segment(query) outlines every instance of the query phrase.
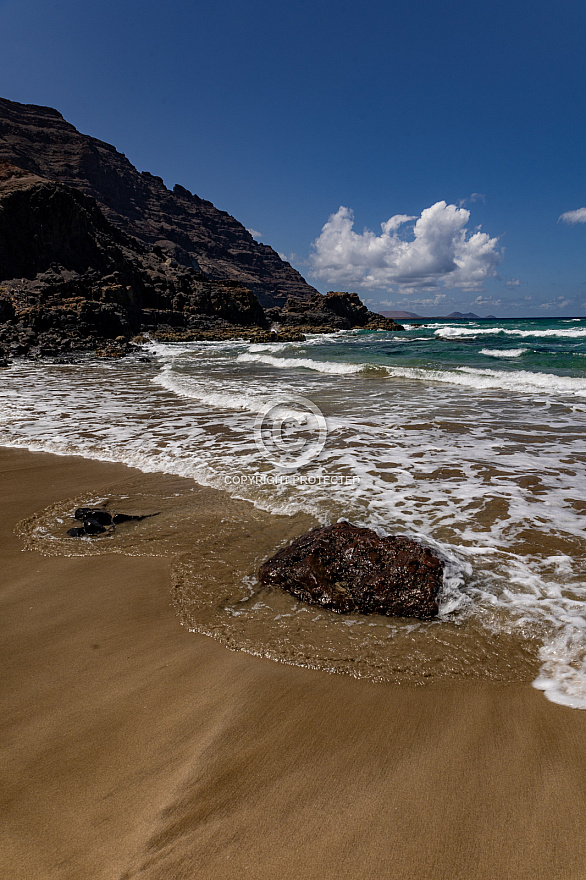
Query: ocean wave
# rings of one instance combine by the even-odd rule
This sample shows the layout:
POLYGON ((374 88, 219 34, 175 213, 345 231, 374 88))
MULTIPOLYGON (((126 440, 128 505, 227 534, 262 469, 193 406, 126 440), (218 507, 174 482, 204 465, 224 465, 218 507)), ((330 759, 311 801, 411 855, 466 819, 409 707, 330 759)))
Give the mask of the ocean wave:
POLYGON ((481 349, 480 354, 491 357, 498 358, 516 358, 521 356, 530 349, 524 348, 520 348, 518 349, 481 349))
POLYGON ((435 381, 483 390, 503 390, 517 393, 558 394, 582 397, 586 397, 586 379, 543 373, 535 373, 527 371, 503 371, 462 367, 458 367, 453 370, 442 370, 419 368, 388 367, 387 372, 392 376, 429 381, 435 381))
POLYGON ((586 709, 586 626, 568 625, 557 634, 545 642, 539 653, 539 658, 542 662, 539 676, 533 682, 534 687, 543 691, 550 701, 574 709, 586 709))
MULTIPOLYGON (((281 369, 296 368, 303 368, 329 375, 352 375, 373 373, 379 375, 445 383, 484 390, 498 389, 517 393, 540 394, 558 394, 582 397, 586 397, 586 379, 552 374, 526 371, 504 371, 466 367, 458 367, 443 370, 415 367, 396 367, 377 365, 366 363, 350 363, 318 361, 309 358, 279 357, 257 354, 242 354, 237 357, 237 362, 267 364, 281 369)), ((521 354, 503 353, 491 355, 497 357, 517 357, 524 353, 527 349, 516 349, 521 354)))
POLYGON ((281 352, 293 347, 293 343, 283 342, 281 343, 255 343, 249 345, 248 350, 251 353, 260 353, 281 352))
POLYGON ((310 358, 278 357, 252 353, 240 354, 237 358, 237 362, 254 363, 260 363, 283 369, 294 368, 303 368, 326 374, 337 375, 349 375, 359 373, 369 369, 370 365, 366 364, 357 364, 337 362, 318 361, 310 358))
POLYGON ((183 374, 174 372, 171 368, 167 368, 151 380, 155 384, 160 386, 180 396, 196 400, 205 405, 222 409, 246 411, 256 413, 260 412, 267 400, 268 394, 245 391, 234 393, 224 390, 215 390, 197 380, 183 374))
POLYGON ((444 327, 434 330, 436 337, 448 339, 451 338, 474 337, 486 335, 505 335, 523 338, 531 337, 542 338, 586 338, 586 328, 566 329, 553 329, 539 330, 535 329, 525 330, 499 327, 487 328, 452 327, 444 327))

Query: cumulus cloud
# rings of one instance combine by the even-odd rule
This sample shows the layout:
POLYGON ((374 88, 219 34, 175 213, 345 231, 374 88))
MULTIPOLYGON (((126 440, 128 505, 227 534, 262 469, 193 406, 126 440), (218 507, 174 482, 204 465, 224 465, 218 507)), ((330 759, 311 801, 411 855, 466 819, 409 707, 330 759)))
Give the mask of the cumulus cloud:
POLYGON ((497 249, 498 240, 477 229, 469 235, 466 227, 471 214, 467 209, 441 201, 422 211, 421 216, 395 215, 381 225, 381 235, 366 229, 361 235, 354 231, 354 214, 349 208, 341 206, 336 213, 331 215, 314 243, 310 263, 313 275, 329 285, 398 290, 402 293, 437 290, 439 284, 471 291, 481 289, 483 282, 496 274, 496 267, 502 258, 502 252, 497 249))
POLYGON ((516 278, 512 278, 514 279, 510 279, 505 282, 505 286, 508 288, 515 288, 520 286, 521 285, 521 281, 516 278))
POLYGON ((575 210, 571 210, 561 214, 558 220, 568 224, 586 223, 586 206, 575 210))

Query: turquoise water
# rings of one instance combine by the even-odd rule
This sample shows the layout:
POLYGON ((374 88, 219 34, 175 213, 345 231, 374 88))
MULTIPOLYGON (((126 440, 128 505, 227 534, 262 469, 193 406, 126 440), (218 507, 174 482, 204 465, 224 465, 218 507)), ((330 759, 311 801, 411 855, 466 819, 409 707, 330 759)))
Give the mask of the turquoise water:
POLYGON ((373 365, 407 367, 435 370, 468 367, 480 370, 527 371, 582 378, 586 375, 586 318, 535 319, 460 321, 432 321, 415 325, 404 322, 405 332, 396 334, 353 331, 353 339, 341 336, 330 337, 316 348, 315 343, 298 349, 300 355, 306 351, 320 361, 331 361, 349 364, 367 362, 373 365))

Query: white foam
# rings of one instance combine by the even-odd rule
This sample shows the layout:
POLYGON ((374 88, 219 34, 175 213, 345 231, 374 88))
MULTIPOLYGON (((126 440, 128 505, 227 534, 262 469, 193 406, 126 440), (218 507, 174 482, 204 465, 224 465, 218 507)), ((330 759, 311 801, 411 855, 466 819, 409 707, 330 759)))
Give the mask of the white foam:
POLYGON ((204 384, 199 380, 183 374, 175 372, 171 368, 167 368, 153 378, 152 382, 180 396, 192 399, 211 407, 232 410, 242 410, 256 413, 260 412, 267 399, 268 395, 244 390, 239 393, 234 393, 224 390, 215 390, 211 387, 209 382, 204 384))
POLYGON ((330 375, 349 375, 359 373, 370 367, 366 364, 356 364, 336 362, 318 361, 310 358, 274 357, 270 355, 255 354, 251 353, 249 354, 240 354, 237 358, 237 362, 256 363, 260 363, 281 369, 302 368, 330 375))
POLYGON ((564 329, 550 329, 542 330, 534 329, 524 330, 513 328, 494 327, 490 328, 450 327, 443 326, 435 330, 435 335, 442 338, 475 337, 485 335, 505 335, 525 338, 529 337, 544 338, 586 338, 586 328, 564 329))
POLYGON ((490 357, 497 358, 516 358, 520 357, 530 349, 524 348, 520 348, 518 349, 481 349, 480 354, 490 357))
POLYGON ((248 351, 252 353, 263 353, 274 352, 272 353, 280 352, 292 347, 291 343, 258 343, 254 344, 249 344, 248 351))
POLYGON ((579 626, 568 626, 544 644, 538 653, 542 664, 538 678, 534 680, 533 686, 543 691, 548 699, 555 703, 576 709, 586 709, 586 630, 579 626))
POLYGON ((172 360, 188 355, 208 355, 212 357, 218 353, 231 353, 235 350, 240 350, 248 348, 249 344, 246 339, 215 340, 203 340, 191 342, 170 343, 151 340, 144 348, 148 353, 164 360, 172 360))
POLYGON ((464 367, 458 367, 452 370, 442 370, 415 368, 387 367, 390 376, 394 376, 420 380, 445 383, 483 390, 499 389, 514 393, 535 394, 555 394, 586 397, 586 379, 558 375, 525 371, 502 371, 464 367))

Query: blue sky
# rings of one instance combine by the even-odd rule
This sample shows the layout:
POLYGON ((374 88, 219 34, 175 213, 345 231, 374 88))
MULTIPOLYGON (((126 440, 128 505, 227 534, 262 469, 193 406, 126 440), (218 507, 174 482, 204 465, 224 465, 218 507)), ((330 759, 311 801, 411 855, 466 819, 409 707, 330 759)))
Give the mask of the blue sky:
POLYGON ((57 107, 77 128, 116 145, 140 169, 161 175, 169 187, 178 182, 230 213, 294 264, 319 289, 356 289, 371 305, 434 314, 470 309, 482 315, 586 315, 586 212, 559 217, 586 207, 585 143, 586 115, 586 3, 580 2, 424 0, 276 2, 139 2, 132 0, 83 4, 70 1, 0 0, 0 95, 14 100, 57 107))

